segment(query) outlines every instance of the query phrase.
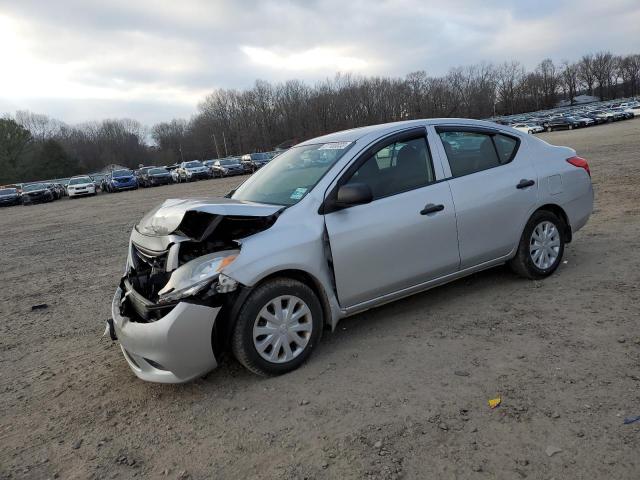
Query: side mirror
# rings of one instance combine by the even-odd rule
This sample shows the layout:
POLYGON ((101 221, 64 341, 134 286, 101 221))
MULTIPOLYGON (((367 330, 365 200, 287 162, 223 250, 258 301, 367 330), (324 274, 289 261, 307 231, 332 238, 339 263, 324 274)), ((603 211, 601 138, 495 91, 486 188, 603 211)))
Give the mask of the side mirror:
POLYGON ((346 207, 370 203, 373 199, 373 195, 370 186, 364 183, 353 183, 342 185, 338 190, 335 203, 337 207, 346 207))

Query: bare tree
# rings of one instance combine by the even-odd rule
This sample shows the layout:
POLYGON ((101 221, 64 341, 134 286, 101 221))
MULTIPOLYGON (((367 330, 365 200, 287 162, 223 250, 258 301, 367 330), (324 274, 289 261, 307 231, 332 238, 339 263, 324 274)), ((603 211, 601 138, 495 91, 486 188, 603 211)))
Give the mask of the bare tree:
POLYGON ((577 94, 578 84, 579 69, 578 65, 565 60, 562 62, 561 73, 562 85, 566 95, 571 105, 575 103, 575 98, 577 94))
POLYGON ((610 86, 614 68, 615 65, 613 55, 609 52, 599 52, 594 55, 592 68, 594 76, 598 84, 598 92, 600 100, 604 100, 606 97, 610 86))
POLYGON ((593 95, 594 91, 594 86, 596 79, 593 68, 593 61, 594 57, 593 54, 587 54, 582 57, 578 63, 578 77, 582 84, 586 87, 588 95, 593 95))

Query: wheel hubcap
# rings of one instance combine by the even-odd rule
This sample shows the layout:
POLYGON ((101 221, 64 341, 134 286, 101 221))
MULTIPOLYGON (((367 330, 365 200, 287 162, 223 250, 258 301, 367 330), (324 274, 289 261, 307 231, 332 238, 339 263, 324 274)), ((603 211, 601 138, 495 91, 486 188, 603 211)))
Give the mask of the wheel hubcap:
POLYGON ((530 256, 535 266, 541 270, 545 270, 551 267, 556 261, 558 257, 560 249, 560 235, 558 230, 554 224, 548 221, 543 221, 536 226, 532 233, 530 241, 530 256))
POLYGON ((278 296, 265 305, 259 313, 254 323, 253 332, 253 342, 257 352, 264 359, 273 363, 283 363, 292 360, 302 353, 308 344, 311 336, 312 328, 312 317, 310 309, 303 300, 295 296, 278 296))

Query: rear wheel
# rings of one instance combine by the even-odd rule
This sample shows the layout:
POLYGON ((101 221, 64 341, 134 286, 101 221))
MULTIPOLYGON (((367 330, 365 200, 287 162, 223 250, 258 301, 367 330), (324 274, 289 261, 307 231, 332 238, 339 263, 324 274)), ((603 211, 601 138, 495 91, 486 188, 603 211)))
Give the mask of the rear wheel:
POLYGON ((541 279, 550 275, 556 270, 562 259, 565 243, 564 235, 566 224, 552 212, 541 210, 533 214, 525 228, 520 241, 516 255, 509 263, 510 268, 517 274, 525 278, 534 279, 541 279))
POLYGON ((255 289, 249 296, 241 309, 232 334, 231 345, 234 355, 240 363, 256 374, 267 376, 283 374, 298 368, 311 354, 321 337, 323 325, 323 314, 319 300, 311 288, 295 279, 279 278, 267 282, 255 289))

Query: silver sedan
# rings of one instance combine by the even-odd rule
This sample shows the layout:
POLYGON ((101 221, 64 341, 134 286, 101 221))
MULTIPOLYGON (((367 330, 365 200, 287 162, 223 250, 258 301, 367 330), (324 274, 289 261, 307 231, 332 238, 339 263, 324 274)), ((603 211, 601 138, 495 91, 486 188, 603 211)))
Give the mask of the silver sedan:
POLYGON ((493 123, 462 119, 433 119, 384 124, 338 132, 301 143, 274 159, 224 198, 168 200, 147 214, 132 230, 124 275, 116 292, 107 331, 117 340, 132 371, 142 379, 159 382, 186 382, 215 368, 222 353, 230 350, 247 369, 262 375, 282 374, 300 366, 317 346, 325 327, 334 329, 342 318, 506 262, 520 277, 543 280, 557 269, 566 246, 592 213, 593 193, 588 163, 569 148, 554 146, 525 133, 493 123))

